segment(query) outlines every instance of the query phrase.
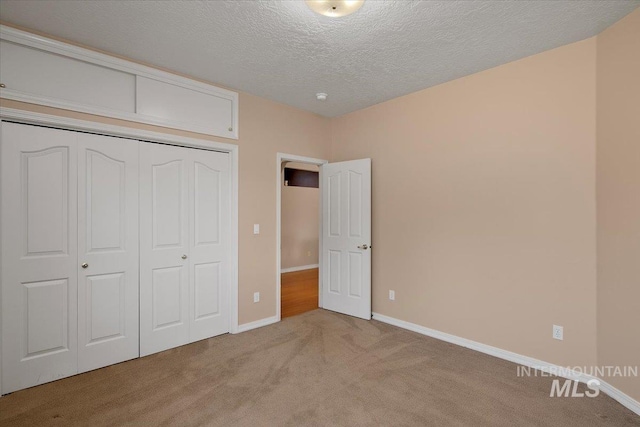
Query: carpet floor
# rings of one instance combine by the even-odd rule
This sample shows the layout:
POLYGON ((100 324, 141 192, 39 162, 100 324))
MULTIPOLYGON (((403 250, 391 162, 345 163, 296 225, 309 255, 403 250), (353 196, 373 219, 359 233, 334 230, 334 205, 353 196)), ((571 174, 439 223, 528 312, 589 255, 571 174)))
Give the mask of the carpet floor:
POLYGON ((80 425, 87 426, 324 426, 329 425, 362 426, 640 426, 640 418, 604 394, 594 398, 549 398, 552 377, 517 377, 515 364, 375 321, 365 321, 323 310, 314 310, 269 326, 235 335, 225 335, 14 393, 0 399, 0 426, 80 425))

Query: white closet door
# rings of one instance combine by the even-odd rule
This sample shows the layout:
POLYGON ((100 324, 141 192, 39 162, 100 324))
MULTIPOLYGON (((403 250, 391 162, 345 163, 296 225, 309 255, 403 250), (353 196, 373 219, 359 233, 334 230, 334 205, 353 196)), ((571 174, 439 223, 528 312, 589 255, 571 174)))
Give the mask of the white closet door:
POLYGON ((189 156, 189 191, 190 245, 189 256, 190 342, 196 341, 225 333, 229 331, 229 311, 228 298, 230 276, 229 235, 230 221, 229 213, 230 203, 229 175, 230 169, 229 154, 200 150, 185 150, 189 156))
POLYGON ((77 134, 73 132, 2 122, 1 161, 2 305, 2 392, 6 393, 65 377, 77 373, 77 134))
POLYGON ((119 138, 78 133, 79 150, 78 159, 78 262, 76 266, 78 273, 78 363, 79 373, 138 357, 139 353, 138 258, 138 142, 119 138))
POLYGON ((141 270, 140 317, 141 332, 140 353, 146 355, 227 332, 229 327, 230 229, 230 162, 228 154, 202 150, 182 148, 146 143, 140 143, 140 266, 141 270))
POLYGON ((188 228, 189 219, 188 199, 188 160, 184 149, 175 147, 148 143, 140 143, 140 354, 143 356, 188 343, 189 337, 189 300, 188 255, 189 249, 188 228))

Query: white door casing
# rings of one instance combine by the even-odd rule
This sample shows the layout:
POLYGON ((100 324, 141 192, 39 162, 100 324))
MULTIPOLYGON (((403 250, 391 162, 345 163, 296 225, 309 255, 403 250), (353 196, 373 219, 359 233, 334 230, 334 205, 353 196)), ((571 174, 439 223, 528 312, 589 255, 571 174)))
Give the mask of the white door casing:
POLYGON ((141 331, 140 352, 142 356, 224 333, 229 331, 228 285, 231 271, 229 247, 230 231, 229 207, 230 203, 230 160, 228 154, 208 151, 140 143, 140 327, 141 331))
POLYGON ((2 198, 1 214, 2 224, 2 376, 2 394, 75 374, 78 368, 77 349, 77 133, 2 122, 1 164, 2 198))
MULTIPOLYGON (((322 175, 320 166, 327 163, 327 160, 282 153, 277 153, 276 158, 276 182, 278 182, 276 193, 276 249, 276 315, 271 322, 281 321, 281 278, 282 268, 281 264, 282 216, 282 189, 284 162, 295 162, 315 165, 319 168, 320 176, 322 175)), ((318 226, 318 236, 320 236, 322 231, 322 221, 320 220, 318 226)), ((319 289, 321 289, 322 277, 322 271, 319 270, 319 289)), ((318 218, 322 217, 322 205, 320 202, 318 206, 319 212, 318 218)), ((323 307, 322 300, 322 292, 319 292, 319 307, 323 307)), ((319 249, 318 253, 322 255, 322 240, 319 238, 319 249)))
POLYGON ((362 159, 322 165, 322 292, 323 308, 334 311, 369 320, 371 315, 371 159, 362 159))
POLYGON ((138 142, 112 137, 78 133, 77 137, 79 145, 78 158, 78 261, 76 265, 78 276, 78 371, 83 372, 134 358, 139 356, 138 219, 138 142))

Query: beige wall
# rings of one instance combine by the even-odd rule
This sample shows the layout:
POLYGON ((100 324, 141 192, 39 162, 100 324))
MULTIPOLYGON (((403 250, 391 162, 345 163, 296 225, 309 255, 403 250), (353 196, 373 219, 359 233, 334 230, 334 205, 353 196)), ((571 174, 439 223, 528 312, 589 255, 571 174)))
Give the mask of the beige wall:
MULTIPOLYGON (((619 365, 624 366, 640 364, 640 8, 597 36, 597 202, 598 234, 598 361, 600 365, 619 365)), ((607 379, 612 384, 640 402, 640 378, 617 378, 607 379)))
POLYGON ((335 119, 332 123, 332 161, 371 157, 373 173, 373 311, 560 365, 590 365, 596 363, 595 118, 595 82, 596 40, 591 38, 393 100, 335 119), (552 324, 564 325, 565 341, 552 340, 552 324), (388 289, 396 290, 396 301, 388 300, 388 289))
MULTIPOLYGON (((281 265, 282 269, 318 264, 319 232, 319 188, 284 186, 284 177, 282 177, 281 208, 281 265)), ((292 162, 287 162, 286 167, 307 170, 318 171, 318 166, 292 162)))
POLYGON ((281 152, 317 158, 328 158, 329 122, 326 118, 240 92, 239 105, 240 120, 238 141, 95 116, 16 102, 4 99, 0 100, 0 106, 35 111, 100 122, 164 132, 208 140, 239 144, 239 161, 239 324, 276 316, 276 278, 279 273, 276 262, 276 189, 279 184, 275 174, 277 163, 277 153, 281 152), (260 223, 260 235, 253 235, 253 223, 260 223), (261 292, 260 303, 253 303, 253 292, 261 292))

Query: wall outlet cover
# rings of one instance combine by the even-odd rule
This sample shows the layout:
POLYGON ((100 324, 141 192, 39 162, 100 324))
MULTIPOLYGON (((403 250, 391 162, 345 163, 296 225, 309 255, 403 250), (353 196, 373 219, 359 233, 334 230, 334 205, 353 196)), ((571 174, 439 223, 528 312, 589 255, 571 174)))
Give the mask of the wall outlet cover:
POLYGON ((554 339, 561 340, 563 340, 563 326, 553 325, 552 335, 554 339))
POLYGON ((389 290, 389 300, 390 300, 394 301, 395 299, 395 291, 393 290, 389 290))
POLYGON ((259 292, 255 292, 253 296, 253 300, 255 304, 256 303, 260 301, 260 294, 259 292))

